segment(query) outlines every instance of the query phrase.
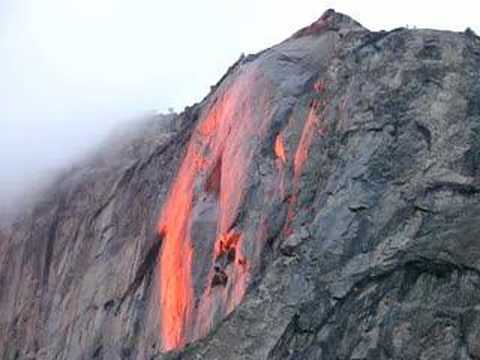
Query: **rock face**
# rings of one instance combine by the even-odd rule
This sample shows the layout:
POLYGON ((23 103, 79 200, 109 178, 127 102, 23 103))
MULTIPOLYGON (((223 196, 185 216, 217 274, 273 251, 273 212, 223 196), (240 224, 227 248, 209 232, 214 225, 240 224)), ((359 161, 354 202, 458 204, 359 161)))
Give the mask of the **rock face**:
POLYGON ((480 358, 480 172, 480 40, 471 31, 464 33, 403 29, 372 33, 345 15, 329 10, 315 23, 262 53, 241 58, 202 101, 171 120, 175 126, 145 126, 122 146, 105 147, 101 155, 65 174, 27 215, 12 226, 0 247, 0 354, 5 359, 476 359, 480 358))

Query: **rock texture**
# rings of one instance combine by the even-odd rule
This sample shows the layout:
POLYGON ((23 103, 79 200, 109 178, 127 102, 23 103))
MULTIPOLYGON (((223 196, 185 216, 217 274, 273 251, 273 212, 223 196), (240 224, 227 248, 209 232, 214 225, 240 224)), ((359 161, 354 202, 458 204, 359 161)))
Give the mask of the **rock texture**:
POLYGON ((63 175, 28 215, 11 226, 0 247, 0 355, 5 359, 466 359, 480 359, 480 182, 480 39, 470 31, 463 33, 402 29, 372 33, 345 15, 329 10, 315 23, 262 53, 241 58, 202 102, 169 119, 175 126, 146 125, 123 145, 108 145, 100 155, 63 175))

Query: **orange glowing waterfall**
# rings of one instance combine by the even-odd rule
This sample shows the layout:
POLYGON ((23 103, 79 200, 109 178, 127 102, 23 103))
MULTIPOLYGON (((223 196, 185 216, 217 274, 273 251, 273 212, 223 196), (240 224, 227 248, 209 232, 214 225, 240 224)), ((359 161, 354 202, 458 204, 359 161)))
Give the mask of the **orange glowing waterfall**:
POLYGON ((276 156, 284 163, 288 162, 287 161, 286 152, 285 150, 283 138, 281 134, 279 134, 276 138, 275 144, 274 148, 276 156))
MULTIPOLYGON (((265 135, 270 117, 255 117, 251 112, 251 104, 255 102, 260 109, 268 107, 269 88, 263 84, 264 99, 257 94, 254 99, 249 91, 256 88, 252 81, 259 81, 254 69, 246 70, 229 86, 225 86, 218 97, 213 100, 207 112, 202 117, 190 140, 185 157, 171 188, 158 223, 158 231, 164 239, 159 264, 159 278, 160 319, 162 346, 166 351, 183 347, 187 343, 206 334, 219 316, 223 317, 233 310, 243 298, 249 276, 249 263, 254 260, 247 257, 244 251, 245 236, 238 230, 232 228, 245 195, 249 174, 250 165, 254 157, 256 148, 251 144, 252 138, 265 135), (200 255, 196 251, 196 242, 192 227, 199 222, 205 209, 213 209, 216 219, 216 238, 207 265, 211 268, 202 293, 194 290, 192 262, 200 255)), ((253 248, 261 245, 261 241, 253 240, 253 248)), ((252 254, 261 252, 256 249, 252 254)))
POLYGON ((196 172, 200 162, 193 156, 189 156, 181 167, 165 207, 160 224, 159 232, 164 236, 163 250, 160 263, 161 267, 160 285, 161 289, 162 337, 165 349, 169 350, 184 345, 185 331, 191 315, 192 293, 191 265, 192 259, 192 249, 189 239, 189 220, 192 208, 192 189, 194 177, 189 176, 190 171, 196 172))
MULTIPOLYGON (((182 348, 188 343, 204 336, 242 301, 252 274, 259 265, 260 255, 269 235, 264 213, 260 218, 255 216, 238 221, 242 208, 247 200, 257 167, 252 164, 272 130, 272 120, 275 113, 271 80, 258 71, 254 64, 239 68, 236 74, 224 83, 212 97, 191 137, 184 159, 172 184, 158 223, 158 233, 164 239, 158 265, 159 280, 156 289, 160 304, 159 319, 163 351, 182 348)), ((315 99, 310 106, 296 150, 290 157, 287 153, 284 136, 279 133, 273 145, 277 170, 280 176, 272 175, 272 180, 264 182, 265 201, 273 204, 286 196, 286 170, 290 168, 289 161, 293 166, 293 195, 290 201, 286 229, 290 227, 302 170, 319 124, 317 113, 321 104, 315 99)), ((316 86, 315 91, 323 91, 322 87, 316 86)))
MULTIPOLYGON (((324 135, 326 130, 321 127, 321 119, 318 115, 318 112, 325 107, 325 103, 316 98, 315 98, 310 101, 308 112, 306 117, 304 123, 299 142, 295 151, 293 161, 293 193, 291 197, 288 201, 287 220, 284 229, 284 235, 289 236, 293 232, 292 225, 294 215, 300 189, 300 185, 299 181, 309 154, 310 148, 314 140, 316 135, 324 135)), ((317 81, 313 87, 313 91, 319 94, 325 93, 326 89, 325 83, 321 81, 317 81)), ((279 134, 275 146, 275 150, 277 157, 283 160, 283 146, 276 145, 283 140, 279 134), (281 150, 276 150, 278 146, 281 150)))
POLYGON ((317 111, 321 108, 321 102, 318 100, 312 100, 310 107, 296 152, 294 159, 294 181, 297 182, 306 161, 310 147, 315 135, 315 129, 318 127, 320 120, 317 115, 317 111))

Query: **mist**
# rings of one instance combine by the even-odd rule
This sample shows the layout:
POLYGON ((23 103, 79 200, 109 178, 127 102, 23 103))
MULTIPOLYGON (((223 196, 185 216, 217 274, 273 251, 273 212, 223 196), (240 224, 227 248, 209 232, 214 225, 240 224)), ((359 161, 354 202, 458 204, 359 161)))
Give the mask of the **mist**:
POLYGON ((127 122, 134 122, 150 111, 167 112, 171 107, 177 111, 200 100, 241 53, 254 53, 283 40, 297 30, 315 20, 328 8, 332 7, 353 17, 371 30, 390 29, 401 26, 414 26, 463 31, 468 26, 479 33, 475 5, 468 1, 457 1, 453 4, 435 4, 407 1, 394 3, 346 0, 332 1, 299 0, 294 2, 273 0, 258 1, 254 0, 233 1, 213 0, 201 2, 190 0, 167 2, 155 0, 74 0, 0 0, 0 164, 0 219, 26 202, 62 169, 66 168, 103 142, 113 129, 127 122))

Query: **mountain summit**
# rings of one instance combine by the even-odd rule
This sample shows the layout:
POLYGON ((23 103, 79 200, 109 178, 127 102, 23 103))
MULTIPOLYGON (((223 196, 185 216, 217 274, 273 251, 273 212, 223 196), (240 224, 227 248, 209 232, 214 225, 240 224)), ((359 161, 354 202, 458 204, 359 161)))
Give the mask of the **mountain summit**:
POLYGON ((5 231, 0 248, 0 355, 5 359, 444 359, 480 359, 480 182, 480 39, 470 31, 463 33, 399 28, 392 31, 371 32, 347 16, 328 9, 321 18, 283 42, 256 55, 243 56, 213 88, 206 98, 178 115, 151 119, 120 145, 107 144, 99 155, 65 173, 25 216, 5 231))

